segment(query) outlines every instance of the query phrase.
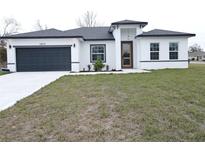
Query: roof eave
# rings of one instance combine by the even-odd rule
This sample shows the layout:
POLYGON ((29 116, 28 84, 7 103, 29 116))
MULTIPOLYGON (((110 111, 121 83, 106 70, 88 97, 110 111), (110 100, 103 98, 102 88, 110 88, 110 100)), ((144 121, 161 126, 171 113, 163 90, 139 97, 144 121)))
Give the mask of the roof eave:
POLYGON ((102 39, 104 38, 100 39, 84 39, 84 41, 114 41, 116 39, 113 38, 108 38, 110 39, 106 38, 102 39))
POLYGON ((147 22, 142 22, 140 23, 111 23, 111 25, 108 31, 108 32, 112 33, 110 32, 113 32, 113 28, 112 30, 113 26, 126 25, 142 25, 144 29, 144 27, 149 23, 147 22))
POLYGON ((135 36, 135 38, 140 37, 181 37, 179 36, 186 37, 193 37, 197 35, 195 34, 177 34, 173 35, 167 34, 163 34, 165 35, 141 35, 135 36))
POLYGON ((132 22, 128 22, 126 23, 111 23, 111 25, 147 25, 149 23, 147 22, 138 22, 134 23, 132 22))

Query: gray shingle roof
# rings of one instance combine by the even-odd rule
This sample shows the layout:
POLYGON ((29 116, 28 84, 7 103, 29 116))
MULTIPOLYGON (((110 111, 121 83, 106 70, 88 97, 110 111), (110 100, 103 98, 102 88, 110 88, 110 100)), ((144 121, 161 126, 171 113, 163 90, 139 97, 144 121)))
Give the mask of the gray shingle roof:
MULTIPOLYGON (((31 32, 18 34, 7 36, 3 38, 12 38, 16 39, 21 38, 81 38, 85 40, 114 40, 113 34, 109 32, 110 27, 81 27, 83 28, 78 28, 65 31, 63 31, 55 29, 50 29, 38 31, 31 32)), ((171 31, 165 30, 156 29, 146 32, 142 32, 144 33, 135 37, 153 37, 172 36, 195 36, 195 34, 181 32, 171 31)))
POLYGON ((153 37, 151 36, 156 37, 171 36, 188 36, 192 37, 190 36, 195 36, 195 34, 180 32, 167 30, 157 29, 155 29, 147 32, 143 32, 143 34, 136 36, 139 37, 153 37))
POLYGON ((83 28, 78 28, 70 30, 64 31, 64 35, 69 36, 76 35, 83 36, 84 40, 114 40, 114 38, 112 34, 112 33, 109 32, 109 27, 81 27, 83 28))
POLYGON ((139 24, 146 25, 149 23, 147 22, 140 21, 128 20, 123 20, 121 21, 114 22, 110 25, 119 25, 132 24, 139 24))
POLYGON ((7 38, 39 38, 43 37, 42 38, 52 37, 56 36, 55 37, 61 36, 63 34, 62 31, 55 29, 48 29, 44 30, 30 32, 17 34, 16 34, 4 37, 7 38))
POLYGON ((3 38, 82 38, 85 40, 114 40, 113 34, 108 32, 109 28, 110 27, 81 27, 83 28, 78 28, 65 31, 61 31, 56 29, 50 29, 38 31, 31 32, 18 34, 12 35, 3 38))

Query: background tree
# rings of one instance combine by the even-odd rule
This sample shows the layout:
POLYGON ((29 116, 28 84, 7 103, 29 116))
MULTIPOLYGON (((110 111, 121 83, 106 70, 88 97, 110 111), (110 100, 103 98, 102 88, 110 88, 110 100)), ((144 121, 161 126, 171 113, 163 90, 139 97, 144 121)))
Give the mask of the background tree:
POLYGON ((13 18, 7 18, 3 19, 2 24, 0 24, 0 67, 5 67, 6 62, 7 58, 6 51, 5 45, 6 47, 6 43, 5 41, 2 37, 17 33, 20 27, 19 23, 13 18))
POLYGON ((2 38, 2 37, 17 33, 20 27, 19 23, 13 18, 5 18, 0 26, 0 46, 3 47, 5 46, 5 42, 2 38))
POLYGON ((97 18, 97 14, 91 11, 88 11, 82 15, 82 17, 77 20, 77 25, 80 27, 94 27, 98 25, 99 25, 99 24, 96 19, 97 18))
POLYGON ((189 47, 189 52, 204 52, 203 48, 201 48, 201 46, 197 44, 195 44, 189 47))
POLYGON ((35 26, 34 24, 34 29, 37 30, 44 30, 48 29, 46 24, 44 25, 39 21, 41 20, 37 20, 35 26))

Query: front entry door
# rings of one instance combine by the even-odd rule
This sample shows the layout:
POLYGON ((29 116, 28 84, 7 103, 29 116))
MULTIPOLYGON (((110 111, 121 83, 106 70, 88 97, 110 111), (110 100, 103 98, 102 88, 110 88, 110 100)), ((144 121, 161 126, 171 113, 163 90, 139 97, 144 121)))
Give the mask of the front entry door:
POLYGON ((133 66, 133 45, 132 41, 125 41, 121 42, 121 56, 122 68, 132 68, 133 66))

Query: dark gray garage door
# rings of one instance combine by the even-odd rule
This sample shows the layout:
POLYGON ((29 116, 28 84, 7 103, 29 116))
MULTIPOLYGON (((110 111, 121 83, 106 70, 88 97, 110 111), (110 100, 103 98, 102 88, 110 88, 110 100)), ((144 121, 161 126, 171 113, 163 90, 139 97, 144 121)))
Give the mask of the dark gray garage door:
POLYGON ((34 48, 17 48, 16 51, 17 70, 18 72, 31 71, 70 71, 71 69, 71 48, 69 47, 48 47, 44 48, 40 47, 34 48))

